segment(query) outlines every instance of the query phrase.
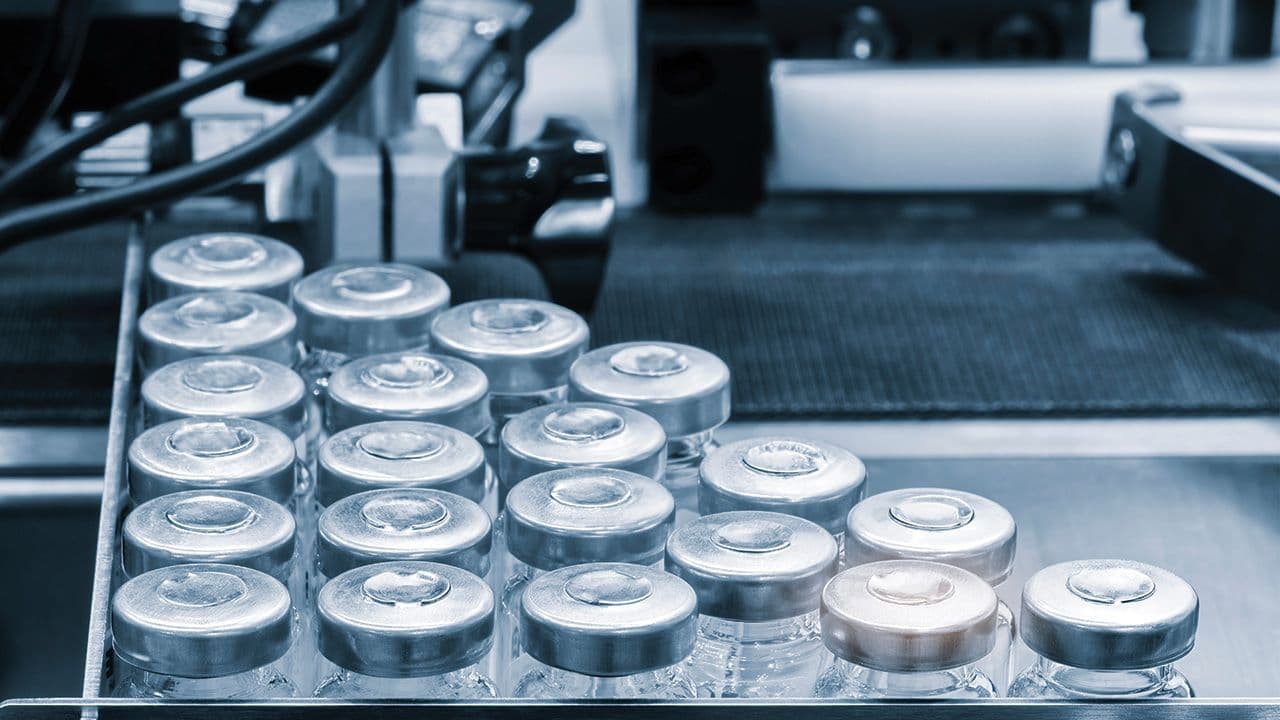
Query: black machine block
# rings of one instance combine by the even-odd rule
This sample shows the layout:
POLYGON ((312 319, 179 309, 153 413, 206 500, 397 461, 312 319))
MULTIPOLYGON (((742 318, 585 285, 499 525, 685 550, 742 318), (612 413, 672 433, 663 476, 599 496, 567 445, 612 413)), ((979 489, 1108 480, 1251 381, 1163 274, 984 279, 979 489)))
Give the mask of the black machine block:
POLYGON ((647 104, 646 152, 649 170, 649 204, 657 209, 673 211, 749 211, 760 203, 764 195, 765 161, 770 138, 768 80, 770 56, 769 37, 750 9, 720 5, 712 6, 651 7, 643 14, 640 31, 640 95, 647 104))

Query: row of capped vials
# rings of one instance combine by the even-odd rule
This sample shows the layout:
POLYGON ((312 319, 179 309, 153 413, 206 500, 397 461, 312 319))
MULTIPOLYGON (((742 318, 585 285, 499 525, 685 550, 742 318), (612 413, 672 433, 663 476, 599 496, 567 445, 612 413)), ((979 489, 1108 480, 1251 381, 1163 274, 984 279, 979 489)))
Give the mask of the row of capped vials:
POLYGON ((866 469, 850 452, 828 444, 775 436, 716 446, 711 433, 729 417, 728 368, 711 353, 672 343, 629 343, 587 352, 587 325, 569 310, 530 300, 481 301, 446 310, 450 291, 437 276, 406 265, 371 265, 326 269, 300 280, 301 260, 283 244, 253 235, 205 235, 175 241, 151 256, 152 306, 141 318, 142 427, 129 452, 130 511, 121 528, 121 585, 112 601, 114 691, 127 697, 244 698, 313 695, 336 698, 994 697, 1186 697, 1191 687, 1172 666, 1194 643, 1198 605, 1191 586, 1165 570, 1134 562, 1106 560, 1065 563, 1041 570, 1023 588, 1020 624, 991 589, 1011 573, 1017 528, 1009 512, 991 500, 946 488, 899 490, 866 497, 866 469), (1010 682, 1013 648, 1034 650, 1034 662, 1010 682))

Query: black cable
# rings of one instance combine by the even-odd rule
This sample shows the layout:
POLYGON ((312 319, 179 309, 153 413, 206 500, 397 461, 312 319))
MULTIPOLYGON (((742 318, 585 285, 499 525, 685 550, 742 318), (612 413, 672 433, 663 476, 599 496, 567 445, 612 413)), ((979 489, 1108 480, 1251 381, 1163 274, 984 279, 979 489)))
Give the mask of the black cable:
POLYGON ((308 101, 284 119, 242 144, 208 160, 143 178, 123 187, 89 193, 17 210, 0 217, 0 251, 42 234, 78 227, 126 212, 144 209, 230 181, 252 171, 312 136, 334 118, 374 74, 393 41, 399 12, 399 3, 368 0, 361 18, 361 29, 352 43, 351 52, 343 57, 332 75, 308 101))
POLYGON ((13 158, 22 152, 39 126, 55 112, 69 88, 83 52, 91 19, 92 0, 58 0, 38 60, 33 64, 35 71, 29 74, 26 81, 8 103, 4 115, 5 121, 0 131, 0 155, 13 158))
POLYGON ((232 82, 259 76, 345 37, 358 27, 361 10, 355 10, 340 17, 329 20, 291 39, 245 53, 214 65, 200 75, 171 83, 132 100, 104 115, 91 125, 71 132, 40 148, 11 167, 0 179, 0 197, 7 195, 23 184, 54 170, 86 150, 139 123, 155 120, 178 109, 188 101, 232 82))

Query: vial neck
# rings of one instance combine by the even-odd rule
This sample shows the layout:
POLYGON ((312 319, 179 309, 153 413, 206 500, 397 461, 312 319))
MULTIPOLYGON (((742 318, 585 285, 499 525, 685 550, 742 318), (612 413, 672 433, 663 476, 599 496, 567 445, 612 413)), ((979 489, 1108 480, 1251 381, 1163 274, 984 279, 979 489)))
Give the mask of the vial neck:
POLYGON ((190 678, 167 675, 135 668, 132 678, 133 691, 129 693, 134 696, 178 699, 241 698, 265 695, 272 682, 272 674, 265 667, 239 673, 211 678, 190 678))
POLYGON ((1105 697, 1128 696, 1139 697, 1160 692, 1174 677, 1175 671, 1171 663, 1152 668, 1128 670, 1093 670, 1068 666, 1040 657, 1037 661, 1036 670, 1049 682, 1059 686, 1070 693, 1085 696, 1101 696, 1105 697))
POLYGON ((669 465, 695 465, 701 462, 705 455, 717 447, 713 437, 714 428, 699 433, 668 439, 667 452, 669 465))
POLYGON ((494 419, 494 426, 496 431, 500 431, 507 421, 523 412, 534 408, 565 401, 567 397, 567 386, 558 386, 551 388, 525 393, 490 393, 489 400, 491 414, 494 419))
POLYGON ((340 681, 342 688, 341 696, 377 699, 446 699, 459 697, 493 695, 485 692, 489 684, 472 667, 435 675, 407 677, 379 677, 342 669, 334 681, 340 681))
POLYGON ((698 624, 699 639, 704 642, 743 645, 771 645, 819 640, 818 630, 819 624, 818 611, 803 615, 760 622, 744 622, 703 615, 699 617, 698 624))
POLYGON ((867 695, 890 697, 924 697, 946 695, 971 683, 977 672, 975 665, 968 665, 937 671, 905 672, 889 672, 857 665, 836 657, 835 663, 849 682, 862 687, 867 695))

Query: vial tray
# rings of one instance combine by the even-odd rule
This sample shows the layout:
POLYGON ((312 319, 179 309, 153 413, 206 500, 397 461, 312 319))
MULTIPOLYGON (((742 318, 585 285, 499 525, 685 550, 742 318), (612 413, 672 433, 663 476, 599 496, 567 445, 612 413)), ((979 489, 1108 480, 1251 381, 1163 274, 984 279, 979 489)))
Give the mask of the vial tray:
MULTIPOLYGON (((1198 699, 1152 703, 1048 702, 1011 700, 907 702, 793 700, 772 702, 725 700, 669 703, 576 701, 542 702, 504 700, 482 703, 362 703, 306 700, 242 703, 121 700, 107 698, 111 669, 109 610, 125 486, 124 465, 137 389, 134 374, 134 340, 145 265, 145 241, 135 232, 128 247, 83 693, 82 698, 19 700, 0 705, 0 718, 134 718, 273 717, 484 720, 526 720, 682 717, 704 720, 791 720, 799 710, 809 720, 838 720, 854 714, 866 718, 1121 718, 1280 718, 1280 571, 1280 424, 1249 420, 1187 425, 1185 443, 1175 439, 1165 450, 1124 452, 1113 432, 1143 433, 1143 425, 1121 422, 1094 430, 1108 440, 1092 448, 1074 440, 1066 450, 1037 450, 1042 426, 977 423, 978 434, 951 433, 935 454, 924 444, 899 440, 920 429, 911 423, 730 424, 723 429, 725 439, 785 431, 843 443, 868 458, 870 492, 915 486, 956 487, 985 495, 1007 506, 1019 522, 1019 544, 1013 577, 999 588, 999 595, 1016 610, 1022 584, 1036 569, 1059 561, 1092 557, 1126 557, 1168 567, 1192 582, 1201 596, 1200 630, 1196 649, 1178 664, 1196 688, 1198 699), (1223 428, 1222 443, 1204 437, 1201 427, 1223 428), (1196 444, 1210 449, 1198 456, 1196 444)), ((1014 661, 1025 666, 1029 653, 1022 647, 1014 661)))

